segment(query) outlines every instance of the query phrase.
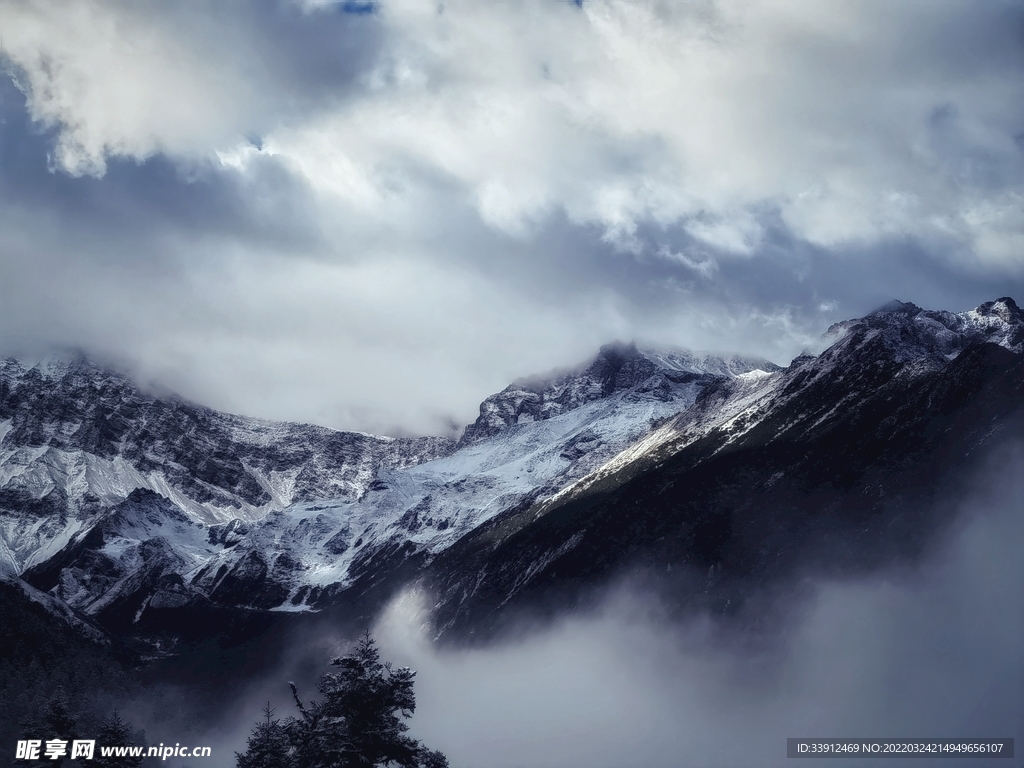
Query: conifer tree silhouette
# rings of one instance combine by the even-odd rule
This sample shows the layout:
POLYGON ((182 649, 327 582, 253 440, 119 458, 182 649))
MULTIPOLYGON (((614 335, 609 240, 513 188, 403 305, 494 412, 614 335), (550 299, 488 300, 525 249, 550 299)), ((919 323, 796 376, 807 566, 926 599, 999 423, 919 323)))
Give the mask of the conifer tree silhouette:
POLYGON ((236 765, 240 768, 294 768, 295 762, 294 751, 289 740, 289 735, 279 721, 273 718, 274 711, 268 702, 263 711, 265 719, 256 725, 247 741, 247 748, 245 752, 236 754, 236 765))
POLYGON ((323 675, 318 686, 322 699, 304 705, 294 683, 289 684, 300 715, 279 724, 273 720, 269 704, 265 711, 266 721, 257 725, 249 739, 247 752, 236 754, 238 768, 372 768, 395 765, 401 768, 448 768, 448 761, 441 752, 427 749, 418 741, 407 736, 408 726, 405 722, 415 711, 414 672, 407 668, 394 668, 390 662, 382 662, 375 642, 368 630, 348 655, 333 660, 331 664, 336 670, 323 675))
POLYGON ((144 758, 140 755, 103 756, 100 747, 135 746, 131 725, 122 719, 116 708, 111 715, 101 723, 97 735, 96 742, 95 765, 101 768, 137 768, 141 766, 144 758))

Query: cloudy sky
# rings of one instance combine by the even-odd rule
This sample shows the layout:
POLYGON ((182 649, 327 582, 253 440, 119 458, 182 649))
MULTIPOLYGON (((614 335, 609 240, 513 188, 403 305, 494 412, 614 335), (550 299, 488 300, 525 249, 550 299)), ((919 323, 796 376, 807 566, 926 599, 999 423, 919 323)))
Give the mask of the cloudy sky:
POLYGON ((206 404, 240 413, 388 433, 437 433, 474 419, 478 402, 516 377, 579 362, 613 339, 762 355, 782 364, 808 346, 835 320, 862 315, 893 297, 957 311, 1006 294, 1024 298, 1024 3, 1012 2, 729 0, 382 0, 378 3, 287 0, 175 3, 0 0, 0 352, 33 355, 52 347, 80 348, 206 404))

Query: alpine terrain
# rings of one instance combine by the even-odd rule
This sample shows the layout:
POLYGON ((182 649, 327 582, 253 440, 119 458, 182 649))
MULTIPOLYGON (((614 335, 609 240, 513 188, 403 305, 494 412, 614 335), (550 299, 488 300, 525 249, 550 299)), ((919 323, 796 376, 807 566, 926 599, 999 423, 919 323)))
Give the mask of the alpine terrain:
MULTIPOLYGON (((767 361, 611 344, 575 370, 519 381, 486 399, 458 441, 433 437, 398 439, 226 415, 178 399, 151 395, 130 380, 85 359, 0 362, 0 570, 7 584, 89 636, 130 641, 152 653, 172 652, 189 622, 233 615, 313 613, 356 605, 374 611, 399 589, 413 583, 432 597, 434 631, 442 637, 487 637, 523 611, 564 611, 621 573, 656 575, 680 609, 736 611, 750 595, 813 565, 837 571, 863 569, 919 550, 942 520, 943 491, 981 449, 1022 429, 1024 320, 1012 298, 1002 298, 966 312, 929 311, 900 301, 829 329, 824 353, 798 357, 783 369, 767 361)), ((216 627, 206 623, 185 633, 198 637, 216 627)))

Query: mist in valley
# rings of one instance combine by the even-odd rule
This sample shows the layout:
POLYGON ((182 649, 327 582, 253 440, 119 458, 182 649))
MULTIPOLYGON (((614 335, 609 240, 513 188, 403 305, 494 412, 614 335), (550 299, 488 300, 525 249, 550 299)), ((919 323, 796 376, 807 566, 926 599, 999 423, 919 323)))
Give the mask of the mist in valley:
MULTIPOLYGON (((570 616, 489 645, 467 648, 433 642, 428 616, 429 595, 409 589, 391 603, 372 628, 384 659, 416 670, 417 707, 410 734, 446 754, 454 768, 567 768, 786 765, 786 737, 1012 737, 1024 745, 1024 666, 1020 638, 1024 636, 1024 477, 1024 448, 1017 444, 1004 448, 964 494, 958 518, 915 563, 895 563, 866 577, 839 580, 807 577, 767 605, 750 604, 738 617, 693 616, 684 621, 670 620, 656 595, 632 582, 613 586, 597 611, 570 616), (782 618, 753 632, 753 615, 767 611, 782 618)), ((213 746, 213 759, 178 761, 179 765, 230 766, 267 700, 282 718, 297 713, 286 682, 295 680, 305 701, 316 696, 315 683, 331 658, 348 650, 353 636, 321 625, 296 634, 293 646, 238 689, 218 692, 217 724, 188 717, 189 701, 182 696, 174 707, 138 709, 139 719, 159 723, 146 729, 149 743, 175 740, 213 746)), ((929 761, 888 759, 885 765, 923 765, 929 761)), ((843 759, 842 765, 876 764, 873 760, 843 759)), ((960 759, 956 765, 992 764, 981 760, 960 759)))

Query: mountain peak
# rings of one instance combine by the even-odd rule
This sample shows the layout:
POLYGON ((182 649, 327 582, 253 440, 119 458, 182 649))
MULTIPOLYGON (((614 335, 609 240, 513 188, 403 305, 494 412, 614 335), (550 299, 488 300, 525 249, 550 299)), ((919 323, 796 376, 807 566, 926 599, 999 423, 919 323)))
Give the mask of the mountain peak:
POLYGON ((737 356, 722 357, 669 348, 639 348, 635 342, 615 342, 601 346, 598 354, 588 362, 569 371, 521 379, 483 401, 477 421, 467 427, 460 441, 460 446, 474 443, 521 422, 544 420, 592 402, 628 391, 660 399, 672 399, 679 388, 698 381, 708 382, 716 378, 730 378, 759 369, 770 373, 780 368, 767 360, 737 356))
POLYGON ((1008 296, 986 302, 973 309, 957 313, 941 310, 925 310, 912 303, 895 300, 862 318, 834 324, 824 338, 835 338, 834 351, 849 344, 860 345, 870 338, 888 348, 899 362, 918 360, 934 368, 943 366, 972 344, 994 343, 1017 353, 1024 352, 1024 317, 1015 301, 1008 296))
POLYGON ((599 350, 598 358, 614 359, 635 359, 641 355, 641 354, 634 340, 628 343, 615 341, 611 343, 602 345, 599 350))
POLYGON ((1008 323, 1019 323, 1024 321, 1020 308, 1012 298, 1007 296, 980 305, 973 311, 979 315, 987 317, 994 316, 999 318, 1008 323))
POLYGON ((911 302, 905 302, 895 299, 869 314, 873 315, 881 313, 898 313, 910 315, 914 315, 922 311, 922 308, 911 302))

